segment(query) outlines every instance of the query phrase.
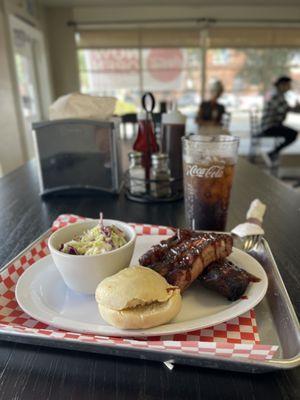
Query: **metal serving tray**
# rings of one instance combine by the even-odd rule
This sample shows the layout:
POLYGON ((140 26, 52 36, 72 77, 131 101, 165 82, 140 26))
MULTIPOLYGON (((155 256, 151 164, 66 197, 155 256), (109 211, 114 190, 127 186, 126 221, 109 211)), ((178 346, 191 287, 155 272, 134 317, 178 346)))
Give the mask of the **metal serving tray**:
MULTIPOLYGON (((262 344, 270 344, 280 346, 274 359, 268 360, 260 360, 244 358, 226 358, 221 356, 205 354, 180 354, 171 350, 140 349, 119 347, 96 343, 86 343, 43 337, 38 337, 33 334, 20 332, 8 332, 0 328, 0 339, 15 342, 96 353, 109 355, 151 360, 165 362, 169 367, 177 364, 181 364, 204 367, 256 373, 266 372, 278 369, 289 369, 300 365, 300 328, 298 320, 283 282, 267 241, 263 239, 259 247, 250 254, 258 260, 264 268, 268 276, 269 284, 267 294, 261 303, 255 308, 257 325, 262 344)), ((33 243, 13 260, 1 269, 2 271, 19 258, 35 243, 39 242, 46 235, 44 234, 33 243)))

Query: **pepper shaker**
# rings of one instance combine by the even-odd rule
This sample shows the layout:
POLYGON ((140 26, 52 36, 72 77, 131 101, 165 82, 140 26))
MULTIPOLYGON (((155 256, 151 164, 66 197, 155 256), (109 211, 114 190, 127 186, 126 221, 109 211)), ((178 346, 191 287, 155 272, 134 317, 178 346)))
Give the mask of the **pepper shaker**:
POLYGON ((151 155, 152 166, 150 176, 151 181, 150 186, 150 193, 153 197, 160 198, 171 196, 172 193, 170 183, 171 174, 170 170, 168 166, 168 155, 164 153, 155 153, 151 155))

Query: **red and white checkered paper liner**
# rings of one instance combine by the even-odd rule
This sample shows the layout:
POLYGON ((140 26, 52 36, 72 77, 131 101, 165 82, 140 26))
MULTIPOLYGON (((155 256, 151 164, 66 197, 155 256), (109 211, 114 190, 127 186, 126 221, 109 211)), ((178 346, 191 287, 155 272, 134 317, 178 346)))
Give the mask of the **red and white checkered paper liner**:
MULTIPOLYGON (((267 360, 273 358, 278 346, 260 344, 254 309, 227 322, 211 327, 195 331, 160 337, 149 337, 138 339, 110 337, 88 334, 83 334, 61 330, 47 325, 32 318, 23 312, 19 307, 15 298, 15 286, 18 279, 26 268, 49 253, 47 245, 48 231, 38 243, 34 243, 22 256, 8 266, 5 270, 0 273, 0 328, 8 333, 16 332, 54 339, 98 344, 108 346, 114 346, 147 350, 156 350, 197 355, 207 354, 228 357, 240 357, 261 360, 267 360)), ((135 229, 138 235, 149 235, 153 234, 164 235, 172 234, 172 230, 167 227, 142 224, 131 224, 135 229)), ((53 224, 52 231, 64 226, 85 219, 76 215, 62 214, 53 224)))

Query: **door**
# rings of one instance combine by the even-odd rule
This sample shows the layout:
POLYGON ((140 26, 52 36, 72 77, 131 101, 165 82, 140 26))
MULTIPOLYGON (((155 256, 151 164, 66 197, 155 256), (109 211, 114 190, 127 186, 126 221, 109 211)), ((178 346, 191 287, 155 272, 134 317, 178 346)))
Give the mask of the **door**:
POLYGON ((21 112, 25 148, 26 158, 31 159, 34 155, 34 149, 32 131, 32 123, 46 119, 48 115, 48 108, 51 100, 49 76, 47 66, 45 48, 42 33, 38 30, 13 16, 10 16, 10 29, 13 47, 16 77, 17 79, 18 101, 20 106, 21 112), (43 85, 39 84, 43 81, 43 85))

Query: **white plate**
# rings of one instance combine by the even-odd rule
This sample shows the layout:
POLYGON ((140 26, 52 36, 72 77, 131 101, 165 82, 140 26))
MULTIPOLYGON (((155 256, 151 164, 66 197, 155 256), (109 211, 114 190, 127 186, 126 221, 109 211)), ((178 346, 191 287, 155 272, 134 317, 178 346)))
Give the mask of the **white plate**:
MULTIPOLYGON (((266 273, 262 267, 254 258, 238 249, 234 248, 229 259, 262 280, 257 283, 250 283, 245 294, 247 298, 231 302, 219 295, 202 287, 200 283, 196 281, 191 286, 183 295, 183 304, 180 313, 170 323, 153 328, 141 330, 120 330, 109 325, 100 317, 95 299, 91 296, 78 294, 67 288, 63 281, 54 264, 51 255, 38 261, 25 271, 18 280, 16 287, 16 298, 19 305, 26 313, 36 319, 54 327, 70 331, 112 336, 141 336, 166 335, 200 329, 218 324, 243 314, 261 301, 266 292, 268 284, 266 273)), ((138 237, 131 265, 138 265, 138 258, 153 245, 166 238, 166 236, 149 235, 138 237)))

